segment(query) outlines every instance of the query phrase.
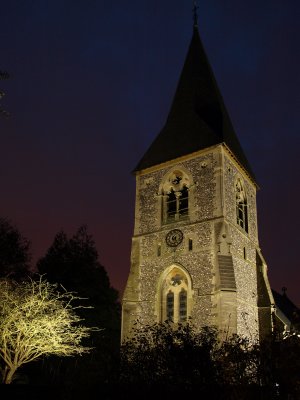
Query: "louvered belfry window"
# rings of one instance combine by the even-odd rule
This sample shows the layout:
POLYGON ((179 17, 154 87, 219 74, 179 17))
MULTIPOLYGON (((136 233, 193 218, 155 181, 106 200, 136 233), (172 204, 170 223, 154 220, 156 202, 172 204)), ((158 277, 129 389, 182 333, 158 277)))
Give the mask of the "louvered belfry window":
POLYGON ((174 171, 168 178, 163 185, 164 187, 162 194, 163 194, 162 215, 163 223, 171 223, 182 220, 188 218, 189 214, 189 181, 186 175, 179 171, 174 171))

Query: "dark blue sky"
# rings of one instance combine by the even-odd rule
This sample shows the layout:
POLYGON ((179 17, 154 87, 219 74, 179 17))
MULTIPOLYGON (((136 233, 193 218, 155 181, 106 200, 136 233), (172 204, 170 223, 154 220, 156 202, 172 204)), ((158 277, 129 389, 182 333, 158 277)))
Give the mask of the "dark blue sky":
MULTIPOLYGON (((6 94, 0 104, 12 113, 9 120, 0 119, 1 144, 0 153, 1 198, 0 215, 10 218, 32 242, 34 261, 44 255, 60 228, 72 235, 81 224, 87 224, 89 231, 95 238, 101 261, 108 272, 112 285, 122 292, 128 275, 134 206, 135 182, 131 172, 165 122, 192 34, 192 1, 182 0, 111 1, 107 0, 12 0, 0 1, 1 19, 0 28, 1 70, 8 70, 12 79, 0 83, 6 94)), ((300 305, 299 277, 300 218, 299 195, 300 170, 299 165, 299 112, 300 106, 299 63, 300 4, 295 0, 199 0, 199 31, 237 134, 255 173, 261 189, 258 194, 258 214, 260 246, 268 264, 271 286, 279 291, 286 285, 290 298, 300 305)))

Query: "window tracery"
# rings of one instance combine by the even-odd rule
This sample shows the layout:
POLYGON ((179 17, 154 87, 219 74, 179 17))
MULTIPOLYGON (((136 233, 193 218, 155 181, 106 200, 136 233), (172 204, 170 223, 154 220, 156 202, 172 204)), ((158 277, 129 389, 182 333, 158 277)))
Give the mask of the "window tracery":
POLYGON ((166 276, 162 283, 161 292, 161 322, 166 320, 171 321, 177 323, 182 323, 187 321, 188 315, 188 293, 190 290, 190 286, 188 278, 184 272, 178 267, 174 267, 166 276))

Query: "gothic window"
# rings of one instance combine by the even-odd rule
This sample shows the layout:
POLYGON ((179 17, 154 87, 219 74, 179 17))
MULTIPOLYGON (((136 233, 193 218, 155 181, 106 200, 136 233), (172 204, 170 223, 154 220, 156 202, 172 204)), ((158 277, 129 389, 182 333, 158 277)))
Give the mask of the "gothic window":
POLYGON ((162 215, 163 223, 170 223, 178 221, 184 219, 188 218, 189 214, 189 180, 187 176, 180 171, 174 171, 168 176, 163 185, 162 196, 162 202, 163 200, 162 209, 162 215))
POLYGON ((177 323, 182 323, 187 321, 188 315, 188 293, 190 289, 190 281, 184 272, 178 267, 174 267, 167 275, 162 282, 161 291, 161 314, 160 318, 161 322, 168 320, 177 323))
POLYGON ((179 321, 181 322, 185 322, 187 319, 187 294, 186 290, 182 288, 179 294, 179 321))
POLYGON ((237 224, 247 232, 248 232, 248 210, 247 199, 243 184, 242 183, 241 179, 238 179, 236 183, 236 210, 237 224))
POLYGON ((166 308, 167 320, 172 321, 174 320, 174 293, 171 291, 169 291, 166 297, 166 303, 167 301, 166 308))

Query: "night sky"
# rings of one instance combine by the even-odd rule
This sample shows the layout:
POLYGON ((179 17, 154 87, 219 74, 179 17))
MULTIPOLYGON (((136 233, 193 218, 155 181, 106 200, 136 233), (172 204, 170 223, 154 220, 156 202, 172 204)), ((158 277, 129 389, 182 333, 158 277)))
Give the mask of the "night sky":
MULTIPOLYGON (((68 0, 0 0, 1 70, 10 72, 11 79, 0 82, 0 88, 7 93, 0 103, 11 114, 9 119, 0 118, 1 145, 0 152, 1 194, 0 199, 0 216, 9 218, 32 243, 33 263, 46 252, 57 232, 62 229, 71 235, 84 223, 94 237, 100 258, 109 275, 111 283, 122 294, 129 270, 131 237, 133 232, 135 181, 131 172, 165 123, 192 34, 192 0, 68 0)), ((299 70, 300 2, 296 0, 199 0, 199 31, 236 132, 256 176, 260 189, 258 193, 258 214, 260 246, 268 266, 271 286, 279 292, 285 285, 289 297, 300 306, 299 278, 300 218, 299 118, 300 100, 299 70)))

